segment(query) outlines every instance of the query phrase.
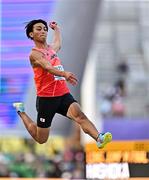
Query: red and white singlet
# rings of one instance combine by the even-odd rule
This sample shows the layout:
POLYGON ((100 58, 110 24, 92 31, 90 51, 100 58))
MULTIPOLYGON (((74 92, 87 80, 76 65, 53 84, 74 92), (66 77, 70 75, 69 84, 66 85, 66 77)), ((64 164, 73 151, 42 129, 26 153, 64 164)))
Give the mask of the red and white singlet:
MULTIPOLYGON (((61 96, 65 94, 70 92, 68 87, 67 86, 66 81, 64 77, 56 76, 47 71, 41 67, 35 67, 33 68, 34 74, 34 79, 36 87, 37 95, 37 96, 42 97, 52 97, 61 96)), ((58 58, 55 51, 49 46, 48 45, 48 49, 45 49, 33 48, 33 50, 36 50, 42 53, 43 54, 45 59, 50 62, 51 65, 55 68, 59 69, 60 71, 64 71, 63 66, 62 66, 60 58, 58 58)))

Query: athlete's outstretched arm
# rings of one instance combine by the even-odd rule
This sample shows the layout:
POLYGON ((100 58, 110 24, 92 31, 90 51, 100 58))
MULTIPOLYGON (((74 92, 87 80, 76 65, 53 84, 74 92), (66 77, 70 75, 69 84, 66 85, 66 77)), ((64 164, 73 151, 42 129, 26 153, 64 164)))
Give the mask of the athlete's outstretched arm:
POLYGON ((51 44, 52 49, 57 52, 60 50, 61 46, 61 40, 62 42, 61 38, 61 34, 60 29, 57 24, 56 22, 51 22, 49 25, 50 28, 54 30, 54 34, 53 41, 51 44))

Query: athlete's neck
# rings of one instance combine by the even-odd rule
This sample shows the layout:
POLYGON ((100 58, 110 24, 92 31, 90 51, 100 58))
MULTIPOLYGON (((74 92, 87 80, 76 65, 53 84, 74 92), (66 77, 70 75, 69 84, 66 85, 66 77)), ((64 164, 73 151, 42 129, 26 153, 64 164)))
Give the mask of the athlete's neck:
POLYGON ((41 49, 47 49, 48 48, 48 44, 46 42, 44 43, 39 42, 35 42, 35 47, 41 49))

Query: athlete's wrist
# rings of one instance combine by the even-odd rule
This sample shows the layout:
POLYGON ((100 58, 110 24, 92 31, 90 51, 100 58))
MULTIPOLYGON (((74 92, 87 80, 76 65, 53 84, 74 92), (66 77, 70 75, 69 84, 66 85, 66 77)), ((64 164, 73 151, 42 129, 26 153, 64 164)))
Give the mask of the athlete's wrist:
POLYGON ((60 28, 57 26, 55 26, 53 30, 56 32, 60 32, 60 28))
POLYGON ((64 77, 66 76, 66 72, 65 71, 61 71, 61 76, 64 77))

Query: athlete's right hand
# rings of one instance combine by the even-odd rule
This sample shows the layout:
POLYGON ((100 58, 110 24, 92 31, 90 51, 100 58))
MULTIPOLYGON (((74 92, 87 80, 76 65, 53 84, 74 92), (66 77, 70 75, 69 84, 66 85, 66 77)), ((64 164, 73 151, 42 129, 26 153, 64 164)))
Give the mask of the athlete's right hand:
POLYGON ((78 81, 76 77, 73 73, 65 71, 64 74, 65 79, 71 84, 74 86, 77 85, 78 81))

